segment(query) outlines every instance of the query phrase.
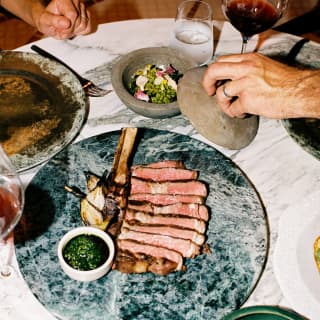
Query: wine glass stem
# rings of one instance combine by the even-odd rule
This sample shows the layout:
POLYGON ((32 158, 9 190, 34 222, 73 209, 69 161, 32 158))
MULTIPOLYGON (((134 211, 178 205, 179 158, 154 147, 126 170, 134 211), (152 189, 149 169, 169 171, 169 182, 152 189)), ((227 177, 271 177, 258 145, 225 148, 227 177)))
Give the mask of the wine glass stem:
POLYGON ((10 242, 11 240, 11 238, 7 238, 3 240, 0 240, 1 259, 0 266, 0 277, 8 277, 11 275, 12 271, 10 266, 10 262, 12 254, 12 246, 10 242))
POLYGON ((249 38, 249 37, 243 35, 242 38, 242 43, 241 54, 246 53, 246 49, 249 38))

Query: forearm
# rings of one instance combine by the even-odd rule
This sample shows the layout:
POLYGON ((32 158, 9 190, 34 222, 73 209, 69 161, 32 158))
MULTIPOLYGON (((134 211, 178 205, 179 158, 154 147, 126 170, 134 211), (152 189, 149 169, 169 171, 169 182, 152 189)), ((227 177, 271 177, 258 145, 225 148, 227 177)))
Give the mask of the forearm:
POLYGON ((38 0, 0 0, 0 5, 10 12, 23 20, 29 24, 36 27, 36 20, 40 13, 44 10, 46 1, 38 0))
MULTIPOLYGON (((305 117, 320 118, 320 70, 305 72, 305 76, 301 80, 300 84, 297 86, 296 91, 295 97, 296 101, 295 103, 298 108, 299 116, 305 117)), ((295 108, 295 106, 292 107, 295 108)))
POLYGON ((37 28, 42 33, 47 36, 51 36, 57 39, 66 39, 74 37, 76 35, 82 35, 90 33, 92 30, 92 23, 90 13, 86 8, 85 4, 80 0, 0 0, 0 5, 29 24, 37 28))

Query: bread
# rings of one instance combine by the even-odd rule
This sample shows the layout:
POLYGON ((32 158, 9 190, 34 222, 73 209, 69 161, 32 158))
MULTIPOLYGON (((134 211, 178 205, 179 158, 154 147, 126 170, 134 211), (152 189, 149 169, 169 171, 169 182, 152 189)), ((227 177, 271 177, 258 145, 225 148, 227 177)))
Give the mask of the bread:
POLYGON ((319 272, 320 272, 320 236, 316 238, 314 242, 313 249, 315 261, 319 272))

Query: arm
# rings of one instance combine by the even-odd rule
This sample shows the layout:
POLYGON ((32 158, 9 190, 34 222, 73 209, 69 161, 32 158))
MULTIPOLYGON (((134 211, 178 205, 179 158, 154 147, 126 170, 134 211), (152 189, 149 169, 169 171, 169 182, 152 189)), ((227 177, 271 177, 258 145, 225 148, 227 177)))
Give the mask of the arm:
POLYGON ((6 9, 29 24, 33 26, 36 26, 34 22, 34 15, 37 15, 42 12, 45 8, 44 4, 40 1, 28 0, 1 0, 0 5, 6 9))
POLYGON ((36 28, 45 35, 54 37, 58 39, 64 39, 72 37, 76 35, 85 34, 89 33, 91 30, 91 19, 90 14, 83 3, 79 0, 51 0, 46 7, 45 1, 39 0, 1 0, 0 4, 9 11, 36 28))
POLYGON ((243 117, 246 113, 253 114, 276 119, 306 117, 320 118, 320 70, 301 70, 288 66, 256 53, 248 53, 250 54, 225 56, 218 59, 217 62, 209 66, 204 76, 203 83, 204 88, 209 95, 216 94, 219 104, 223 111, 232 117, 243 117), (225 96, 223 90, 223 86, 216 88, 216 81, 225 79, 231 79, 224 85, 226 94, 239 98, 233 100, 225 96))

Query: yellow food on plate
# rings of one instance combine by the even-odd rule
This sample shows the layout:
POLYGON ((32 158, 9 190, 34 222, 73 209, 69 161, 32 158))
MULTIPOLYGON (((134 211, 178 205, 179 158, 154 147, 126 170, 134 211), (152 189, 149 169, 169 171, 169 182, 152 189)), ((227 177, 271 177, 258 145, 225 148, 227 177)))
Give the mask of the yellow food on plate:
POLYGON ((320 273, 320 235, 319 238, 318 236, 314 242, 313 248, 315 261, 318 269, 320 273))

